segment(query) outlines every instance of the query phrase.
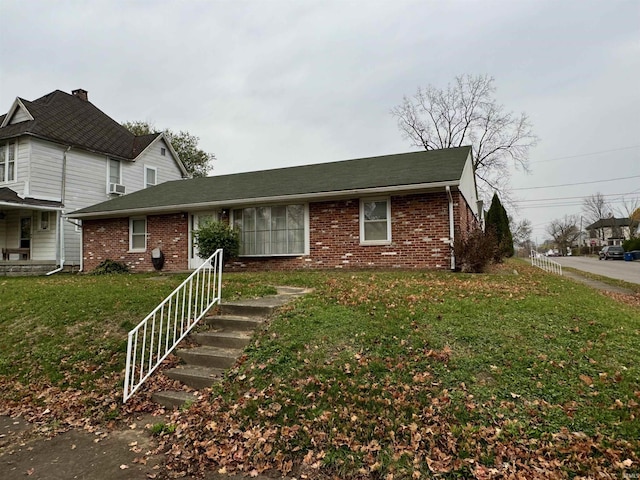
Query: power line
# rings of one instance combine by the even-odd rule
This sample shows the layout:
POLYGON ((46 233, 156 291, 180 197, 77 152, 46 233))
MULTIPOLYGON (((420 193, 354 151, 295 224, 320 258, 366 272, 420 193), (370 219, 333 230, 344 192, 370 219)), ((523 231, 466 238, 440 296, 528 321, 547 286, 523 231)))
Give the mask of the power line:
MULTIPOLYGON (((532 202, 551 201, 560 200, 581 199, 585 199, 591 197, 591 195, 587 195, 585 196, 558 197, 550 198, 543 198, 529 199, 513 200, 512 203, 517 203, 532 202)), ((627 195, 633 195, 636 191, 625 193, 605 194, 601 194, 602 197, 623 197, 627 195)))
POLYGON ((530 163, 542 163, 555 161, 567 159, 577 158, 602 154, 633 149, 640 148, 640 145, 631 145, 633 146, 621 147, 621 148, 605 150, 596 152, 592 152, 567 156, 551 158, 552 159, 530 161, 530 163))
POLYGON ((602 180, 585 182, 581 182, 564 184, 543 186, 529 187, 517 188, 511 189, 514 191, 529 190, 551 188, 565 187, 568 186, 583 185, 616 181, 632 179, 636 178, 640 178, 640 175, 636 175, 634 176, 630 176, 611 179, 602 180))

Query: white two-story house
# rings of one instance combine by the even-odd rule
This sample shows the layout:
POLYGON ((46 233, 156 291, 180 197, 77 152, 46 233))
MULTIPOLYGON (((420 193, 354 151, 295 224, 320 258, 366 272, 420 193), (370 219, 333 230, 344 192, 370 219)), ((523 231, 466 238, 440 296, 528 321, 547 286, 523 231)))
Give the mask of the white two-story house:
POLYGON ((53 265, 53 269, 79 266, 81 261, 81 225, 79 221, 66 218, 65 214, 94 204, 168 181, 188 177, 187 171, 169 142, 162 133, 139 136, 134 135, 91 103, 86 90, 78 89, 70 94, 57 90, 33 101, 16 98, 6 114, 0 117, 0 244, 3 265, 34 264, 53 265))

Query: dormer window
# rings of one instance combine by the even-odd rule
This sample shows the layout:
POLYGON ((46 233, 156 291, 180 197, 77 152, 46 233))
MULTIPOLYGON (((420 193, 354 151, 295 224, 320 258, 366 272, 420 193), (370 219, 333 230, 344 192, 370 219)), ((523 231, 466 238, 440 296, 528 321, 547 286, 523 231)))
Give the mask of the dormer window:
POLYGON ((0 143, 0 182, 14 182, 16 179, 16 141, 9 141, 11 142, 0 143))

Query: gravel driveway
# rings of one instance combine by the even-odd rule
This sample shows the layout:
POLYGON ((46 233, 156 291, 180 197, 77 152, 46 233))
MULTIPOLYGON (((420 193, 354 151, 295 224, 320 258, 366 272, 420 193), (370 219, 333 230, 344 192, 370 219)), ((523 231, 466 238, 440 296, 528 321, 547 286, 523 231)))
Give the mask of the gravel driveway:
POLYGON ((573 256, 569 257, 555 257, 551 259, 564 266, 587 272, 633 283, 640 284, 640 260, 629 261, 619 260, 600 260, 596 257, 573 256))

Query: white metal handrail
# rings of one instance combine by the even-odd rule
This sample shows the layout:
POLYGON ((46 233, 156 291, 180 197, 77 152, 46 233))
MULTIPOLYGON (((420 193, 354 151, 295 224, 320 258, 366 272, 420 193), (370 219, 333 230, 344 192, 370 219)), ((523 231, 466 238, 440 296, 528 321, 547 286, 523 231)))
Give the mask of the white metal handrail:
POLYGON ((561 264, 550 259, 546 256, 532 249, 531 252, 531 265, 542 269, 548 272, 557 274, 562 275, 562 266, 561 264))
POLYGON ((214 304, 220 302, 223 259, 223 249, 219 249, 210 257, 128 334, 128 341, 124 387, 123 402, 127 401, 138 389, 214 304))

